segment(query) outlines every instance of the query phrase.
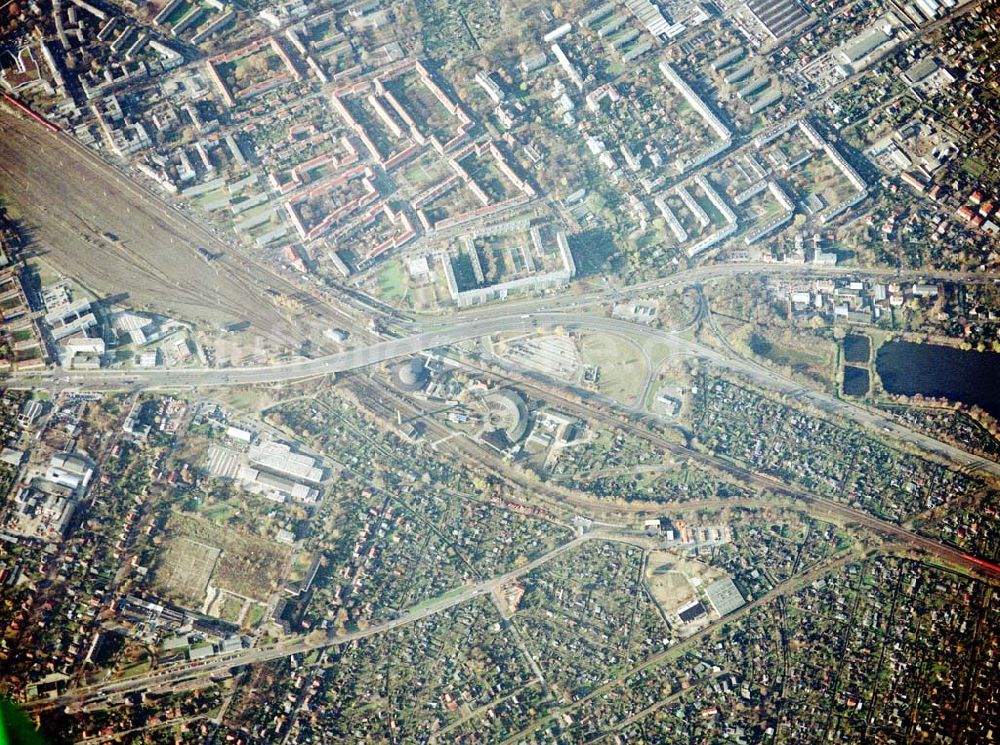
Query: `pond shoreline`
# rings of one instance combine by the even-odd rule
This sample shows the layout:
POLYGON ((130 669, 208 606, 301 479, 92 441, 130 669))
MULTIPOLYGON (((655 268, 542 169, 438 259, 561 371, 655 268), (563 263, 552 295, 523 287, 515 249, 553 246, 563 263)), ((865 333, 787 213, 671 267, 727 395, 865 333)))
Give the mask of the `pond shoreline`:
POLYGON ((978 406, 996 418, 1000 418, 1000 354, 959 349, 949 346, 903 341, 888 341, 879 348, 875 362, 876 372, 886 393, 910 396, 920 395, 930 398, 942 398, 970 406, 978 406))

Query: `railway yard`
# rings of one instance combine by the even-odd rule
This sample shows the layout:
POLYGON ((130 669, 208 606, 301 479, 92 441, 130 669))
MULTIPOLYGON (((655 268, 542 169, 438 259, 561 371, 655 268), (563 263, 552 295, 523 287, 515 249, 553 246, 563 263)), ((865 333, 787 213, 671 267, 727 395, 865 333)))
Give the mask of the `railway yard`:
POLYGON ((562 0, 557 3, 426 0, 339 2, 37 0, 0 6, 0 705, 51 743, 275 743, 855 745, 976 745, 995 741, 1000 714, 1000 247, 1000 124, 996 84, 1000 0, 922 0, 884 5, 836 0, 562 0))
POLYGON ((4 184, 5 206, 29 239, 27 251, 38 255, 54 272, 70 278, 101 298, 120 298, 135 306, 205 325, 215 332, 228 325, 250 320, 253 330, 277 350, 287 351, 287 344, 313 337, 312 307, 317 301, 288 280, 233 255, 230 247, 210 231, 63 135, 56 135, 0 106, 0 176, 4 184), (207 263, 199 249, 222 255, 207 263), (274 298, 279 293, 290 301, 283 308, 274 298))

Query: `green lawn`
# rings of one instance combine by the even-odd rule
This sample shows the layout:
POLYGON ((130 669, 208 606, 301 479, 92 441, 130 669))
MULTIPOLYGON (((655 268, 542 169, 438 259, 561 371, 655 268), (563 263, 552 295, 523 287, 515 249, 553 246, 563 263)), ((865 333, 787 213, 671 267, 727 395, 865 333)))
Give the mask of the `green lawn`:
POLYGON ((177 24, 190 10, 192 6, 185 2, 180 4, 163 22, 164 26, 171 27, 177 24))
POLYGON ((225 502, 218 502, 212 503, 204 507, 199 513, 208 520, 218 525, 222 525, 237 509, 234 505, 227 501, 225 502))
POLYGON ((253 628, 257 626, 263 618, 265 610, 265 606, 258 604, 254 604, 250 608, 244 620, 244 626, 248 628, 253 628))
POLYGON ((975 158, 970 157, 963 162, 962 167, 969 175, 975 178, 980 178, 986 169, 986 165, 981 161, 975 158))
POLYGON ((585 364, 598 366, 600 370, 598 388, 601 393, 624 403, 632 403, 640 391, 647 372, 645 361, 639 351, 626 339, 605 334, 588 334, 583 337, 581 344, 581 355, 585 364))
POLYGON ((388 302, 400 300, 406 293, 407 288, 402 265, 398 260, 393 259, 387 262, 378 276, 379 285, 383 294, 382 299, 388 302))

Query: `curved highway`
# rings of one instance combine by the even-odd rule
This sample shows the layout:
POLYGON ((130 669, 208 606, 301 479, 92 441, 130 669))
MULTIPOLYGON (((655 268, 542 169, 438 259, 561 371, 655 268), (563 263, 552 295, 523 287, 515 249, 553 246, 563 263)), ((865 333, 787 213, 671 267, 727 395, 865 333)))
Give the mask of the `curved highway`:
POLYGON ((745 375, 764 387, 805 402, 834 419, 846 419, 870 428, 880 428, 899 442, 905 443, 971 470, 979 470, 1000 478, 1000 464, 968 453, 961 449, 900 425, 881 413, 804 386, 752 361, 730 355, 674 333, 603 316, 552 312, 542 312, 453 322, 436 330, 424 331, 317 358, 265 366, 238 368, 195 368, 74 371, 48 370, 21 373, 7 381, 12 386, 61 389, 84 388, 110 388, 134 386, 160 388, 243 385, 287 382, 362 368, 420 352, 504 332, 527 332, 540 327, 593 331, 650 339, 668 345, 671 354, 682 353, 698 357, 720 368, 745 375))

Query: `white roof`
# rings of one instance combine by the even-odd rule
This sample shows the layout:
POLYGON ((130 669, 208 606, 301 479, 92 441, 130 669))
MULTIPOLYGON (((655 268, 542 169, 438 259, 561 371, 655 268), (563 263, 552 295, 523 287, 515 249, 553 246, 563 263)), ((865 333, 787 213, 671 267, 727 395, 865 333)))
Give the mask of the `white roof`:
POLYGON ((233 439, 240 440, 249 443, 252 439, 253 435, 250 431, 244 430, 233 426, 229 426, 226 431, 227 436, 233 439))
POLYGON ((315 466, 315 458, 307 455, 292 452, 290 446, 281 443, 270 441, 251 447, 249 453, 249 459, 256 466, 263 469, 286 475, 292 478, 315 483, 322 481, 323 475, 322 469, 315 466))

